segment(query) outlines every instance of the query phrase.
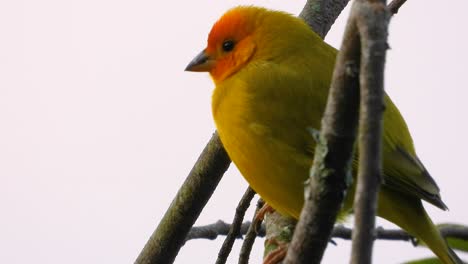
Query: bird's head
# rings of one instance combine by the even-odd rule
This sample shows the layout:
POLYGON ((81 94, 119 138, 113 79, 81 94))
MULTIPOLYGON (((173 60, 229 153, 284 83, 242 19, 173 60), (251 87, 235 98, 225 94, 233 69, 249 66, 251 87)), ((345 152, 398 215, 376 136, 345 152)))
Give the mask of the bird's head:
POLYGON ((265 10, 261 8, 245 7, 238 7, 232 9, 227 12, 215 23, 210 32, 208 38, 207 47, 192 60, 186 68, 186 71, 203 72, 209 72, 215 82, 221 81, 235 73, 245 65, 247 64, 254 54, 256 49, 256 44, 253 35, 255 30, 257 17, 265 10))
POLYGON ((304 55, 304 49, 310 50, 314 43, 322 43, 321 38, 316 34, 300 19, 284 12, 268 10, 264 8, 251 6, 240 6, 227 11, 213 26, 209 34, 207 46, 203 51, 192 60, 186 68, 186 71, 209 72, 215 83, 219 83, 237 72, 251 62, 270 61, 281 63, 291 57, 304 55))

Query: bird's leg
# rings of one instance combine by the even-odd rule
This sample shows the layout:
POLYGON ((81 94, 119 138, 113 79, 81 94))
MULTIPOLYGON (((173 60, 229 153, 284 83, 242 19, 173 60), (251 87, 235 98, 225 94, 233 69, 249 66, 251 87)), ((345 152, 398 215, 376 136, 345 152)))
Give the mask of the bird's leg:
POLYGON ((266 236, 265 243, 264 264, 274 264, 281 263, 286 255, 287 249, 292 237, 296 223, 297 222, 294 218, 283 216, 277 212, 273 212, 268 214, 265 220, 266 236))
POLYGON ((275 211, 271 206, 266 203, 265 203, 256 214, 253 220, 253 223, 252 223, 255 228, 256 233, 258 233, 257 227, 259 227, 261 226, 261 222, 263 221, 265 216, 267 213, 271 213, 275 211))
POLYGON ((286 255, 289 243, 283 242, 281 242, 275 239, 269 239, 265 241, 265 244, 276 244, 277 248, 271 251, 265 256, 263 260, 263 264, 277 264, 281 263, 284 259, 286 255))

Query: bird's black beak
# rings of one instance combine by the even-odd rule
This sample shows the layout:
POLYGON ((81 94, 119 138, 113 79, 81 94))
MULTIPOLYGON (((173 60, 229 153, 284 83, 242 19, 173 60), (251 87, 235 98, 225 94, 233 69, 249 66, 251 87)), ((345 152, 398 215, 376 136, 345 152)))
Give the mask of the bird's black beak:
POLYGON ((185 71, 200 72, 209 72, 215 65, 215 60, 211 58, 210 57, 206 52, 205 50, 201 52, 186 66, 185 71))

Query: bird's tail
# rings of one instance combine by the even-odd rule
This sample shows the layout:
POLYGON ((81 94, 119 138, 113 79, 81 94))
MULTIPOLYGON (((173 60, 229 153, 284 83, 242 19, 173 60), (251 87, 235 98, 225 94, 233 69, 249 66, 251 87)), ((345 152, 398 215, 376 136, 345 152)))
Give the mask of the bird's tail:
POLYGON ((427 214, 422 204, 421 200, 415 197, 391 190, 387 188, 382 188, 379 197, 378 215, 398 225, 410 234, 423 241, 444 264, 463 264, 463 262, 449 246, 427 214))
POLYGON ((457 255, 448 245, 445 239, 441 235, 437 227, 433 224, 431 220, 427 215, 424 209, 421 204, 422 212, 426 221, 423 225, 426 230, 418 231, 414 232, 413 229, 421 229, 419 228, 413 228, 406 231, 411 234, 420 239, 438 256, 442 263, 447 264, 462 264, 464 263, 457 255))

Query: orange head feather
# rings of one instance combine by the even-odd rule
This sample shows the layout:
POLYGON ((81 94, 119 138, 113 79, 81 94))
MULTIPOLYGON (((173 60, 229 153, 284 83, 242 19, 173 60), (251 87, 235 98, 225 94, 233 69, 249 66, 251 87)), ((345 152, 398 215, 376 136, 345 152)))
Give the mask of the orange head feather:
POLYGON ((252 35, 255 29, 255 16, 260 13, 261 8, 243 7, 236 7, 225 13, 213 26, 209 34, 207 47, 204 52, 210 57, 216 61, 215 65, 210 71, 211 76, 215 82, 220 82, 236 72, 249 61, 255 51, 255 43, 252 35))
MULTIPOLYGON (((250 62, 256 60, 272 61, 281 57, 289 56, 289 54, 304 47, 304 43, 314 43, 311 34, 304 34, 304 32, 311 32, 307 25, 302 21, 288 14, 277 11, 270 11, 264 8, 248 6, 240 6, 227 11, 213 26, 208 37, 208 41, 206 49, 193 60, 188 66, 186 70, 193 71, 209 71, 215 83, 219 83, 241 70, 245 66, 250 62)), ((317 35, 316 40, 320 39, 317 35)))

